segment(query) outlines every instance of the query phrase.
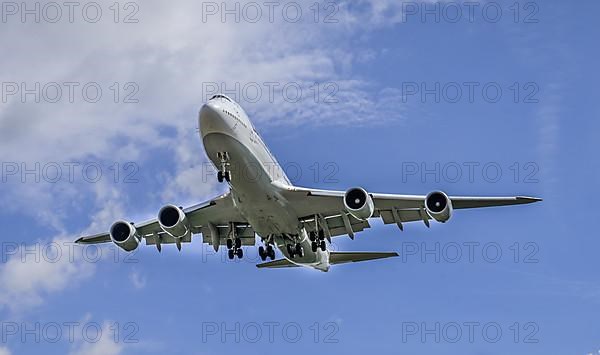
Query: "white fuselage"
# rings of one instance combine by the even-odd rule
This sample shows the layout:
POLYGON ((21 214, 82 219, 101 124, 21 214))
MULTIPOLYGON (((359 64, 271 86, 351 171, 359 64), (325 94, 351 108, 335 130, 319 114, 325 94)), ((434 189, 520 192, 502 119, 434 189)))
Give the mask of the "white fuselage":
POLYGON ((199 115, 200 134, 208 157, 219 171, 224 163, 219 154, 226 152, 228 158, 226 163, 232 179, 229 183, 234 204, 259 236, 264 240, 269 240, 278 247, 286 258, 293 263, 326 271, 329 267, 329 252, 318 250, 313 253, 308 236, 299 219, 292 207, 279 192, 282 187, 288 187, 292 185, 282 168, 267 147, 242 108, 231 99, 223 95, 216 95, 203 106, 199 115), (286 244, 302 243, 304 256, 291 258, 287 251, 286 244))

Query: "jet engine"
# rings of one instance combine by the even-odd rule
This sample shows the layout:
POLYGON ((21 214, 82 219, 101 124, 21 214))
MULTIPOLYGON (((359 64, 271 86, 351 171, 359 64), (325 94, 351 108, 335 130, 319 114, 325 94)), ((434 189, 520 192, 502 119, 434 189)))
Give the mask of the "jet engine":
POLYGON ((347 211, 354 217, 359 220, 367 220, 373 215, 374 211, 374 203, 370 194, 369 195, 365 189, 358 187, 356 188, 352 188, 346 191, 344 198, 344 205, 347 211))
POLYGON ((425 207, 429 215, 434 219, 439 222, 444 223, 450 219, 453 210, 451 201, 447 195, 443 192, 439 191, 436 191, 429 193, 425 199, 425 207))
POLYGON ((173 205, 165 205, 159 212, 158 216, 158 220, 159 224, 164 231, 172 236, 177 239, 185 237, 191 233, 186 215, 185 214, 182 209, 177 207, 173 205))
POLYGON ((119 247, 128 252, 135 250, 138 246, 140 242, 141 238, 137 232, 136 228, 131 224, 124 221, 117 221, 111 226, 109 234, 112 241, 114 243, 119 247))

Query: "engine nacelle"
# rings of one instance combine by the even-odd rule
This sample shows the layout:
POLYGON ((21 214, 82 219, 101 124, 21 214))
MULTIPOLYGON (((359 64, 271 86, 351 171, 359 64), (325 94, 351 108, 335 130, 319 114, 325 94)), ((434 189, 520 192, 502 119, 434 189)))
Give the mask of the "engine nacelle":
POLYGON ((444 223, 449 220, 452 214, 453 209, 451 201, 447 195, 443 192, 439 191, 435 191, 430 193, 429 193, 425 199, 425 207, 429 215, 434 219, 439 222, 444 223))
POLYGON ((374 211, 374 203, 370 194, 367 193, 367 191, 359 187, 355 187, 357 188, 352 188, 346 191, 344 198, 344 205, 347 211, 354 217, 359 220, 367 220, 373 215, 374 211))
POLYGON ((112 241, 114 243, 119 247, 128 252, 135 250, 138 246, 140 244, 141 238, 137 232, 136 228, 131 224, 124 221, 117 221, 111 226, 109 234, 112 241))
POLYGON ((191 233, 186 215, 181 209, 173 205, 165 205, 159 212, 158 217, 158 221, 160 226, 165 232, 169 234, 175 238, 183 238, 191 233))

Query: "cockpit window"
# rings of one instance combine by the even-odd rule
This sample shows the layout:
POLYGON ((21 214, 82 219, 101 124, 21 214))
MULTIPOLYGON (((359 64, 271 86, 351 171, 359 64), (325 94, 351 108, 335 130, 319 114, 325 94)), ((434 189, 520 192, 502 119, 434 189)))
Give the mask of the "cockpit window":
POLYGON ((213 98, 212 96, 210 100, 217 98, 222 98, 230 102, 232 101, 227 97, 226 96, 217 94, 218 95, 214 95, 213 98))

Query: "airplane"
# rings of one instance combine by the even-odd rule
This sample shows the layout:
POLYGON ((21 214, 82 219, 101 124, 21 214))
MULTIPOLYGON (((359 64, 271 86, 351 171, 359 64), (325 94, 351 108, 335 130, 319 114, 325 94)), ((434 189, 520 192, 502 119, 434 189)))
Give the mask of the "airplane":
POLYGON ((338 252, 327 250, 333 237, 348 235, 352 240, 356 234, 370 227, 370 218, 380 218, 384 224, 395 224, 402 231, 406 222, 421 221, 429 228, 431 221, 446 223, 456 209, 462 209, 525 204, 542 201, 538 198, 522 196, 506 197, 473 197, 449 196, 443 191, 433 191, 426 195, 411 195, 372 193, 361 187, 352 187, 345 191, 324 190, 294 186, 264 142, 242 107, 226 95, 218 94, 211 97, 200 109, 198 118, 200 135, 206 154, 218 171, 216 175, 219 182, 229 184, 229 192, 210 200, 184 209, 169 203, 159 210, 157 218, 137 224, 123 220, 114 222, 107 232, 79 238, 77 244, 113 243, 127 252, 135 250, 143 240, 149 245, 155 245, 160 253, 163 244, 175 244, 180 251, 183 243, 190 243, 194 235, 202 234, 203 242, 212 245, 216 253, 221 245, 227 246, 228 259, 243 258, 243 246, 255 246, 257 234, 263 244, 257 250, 262 261, 257 267, 266 268, 308 267, 327 272, 331 265, 379 259, 398 256, 396 252, 338 252), (284 257, 275 261, 275 247, 284 257))

